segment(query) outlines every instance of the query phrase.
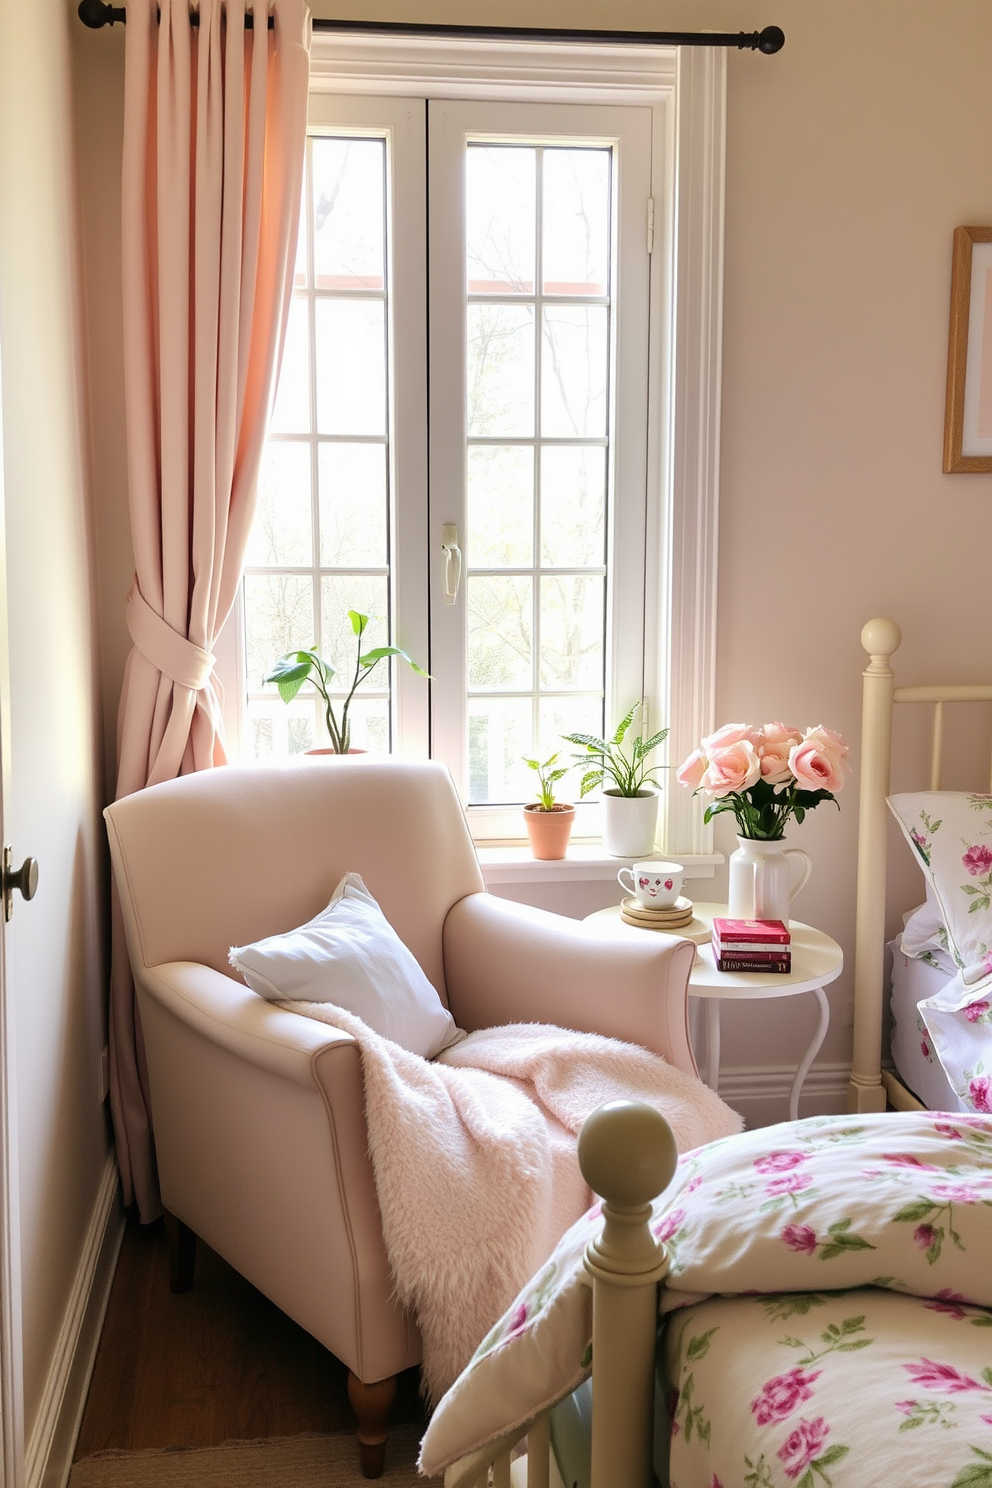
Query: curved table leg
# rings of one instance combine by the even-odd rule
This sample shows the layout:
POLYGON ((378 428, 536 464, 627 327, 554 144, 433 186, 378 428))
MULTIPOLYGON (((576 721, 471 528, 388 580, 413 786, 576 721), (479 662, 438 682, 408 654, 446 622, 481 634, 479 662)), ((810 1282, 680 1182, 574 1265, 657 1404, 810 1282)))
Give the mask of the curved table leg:
POLYGON ((718 1090, 720 1057, 720 998, 709 998, 706 1002, 707 1023, 706 1052, 707 1056, 706 1069, 706 1083, 714 1091, 718 1090))
POLYGON ((792 1086, 789 1099, 789 1119, 795 1121, 799 1119, 799 1100, 803 1084, 811 1066, 825 1038, 829 1023, 829 1003, 822 987, 812 988, 812 994, 819 1002, 819 1018, 817 1027, 812 1040, 803 1059, 798 1068, 792 1086))

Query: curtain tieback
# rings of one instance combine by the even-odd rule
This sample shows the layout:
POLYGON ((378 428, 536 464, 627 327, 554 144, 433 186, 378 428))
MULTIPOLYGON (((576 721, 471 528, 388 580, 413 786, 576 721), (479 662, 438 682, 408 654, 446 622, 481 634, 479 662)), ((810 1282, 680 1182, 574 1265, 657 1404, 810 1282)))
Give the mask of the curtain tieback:
POLYGON ((129 632, 135 645, 148 661, 175 684, 197 691, 202 690, 210 679, 216 659, 213 654, 203 649, 172 628, 143 598, 136 574, 126 601, 126 615, 129 632))

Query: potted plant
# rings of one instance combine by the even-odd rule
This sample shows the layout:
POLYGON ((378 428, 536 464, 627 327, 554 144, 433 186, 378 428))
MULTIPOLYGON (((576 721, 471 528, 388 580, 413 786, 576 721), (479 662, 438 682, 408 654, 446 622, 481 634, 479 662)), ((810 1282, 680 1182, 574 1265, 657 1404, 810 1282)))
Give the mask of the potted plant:
POLYGON ((631 734, 625 749, 624 744, 640 704, 635 703, 618 725, 612 738, 608 740, 580 733, 562 736, 569 742, 580 746, 584 752, 573 757, 578 761, 591 766, 583 777, 579 796, 585 796, 608 779, 613 783, 603 790, 604 818, 603 840, 606 852, 612 856, 634 858, 653 852, 657 825, 658 795, 653 787, 659 766, 651 766, 647 760, 653 749, 667 737, 668 729, 660 730, 647 739, 631 734))
POLYGON ((336 674, 336 670, 313 649, 291 652, 279 659, 262 680, 266 684, 275 683, 284 702, 290 704, 308 680, 312 681, 323 701, 326 728, 331 741, 331 753, 349 754, 351 735, 349 709, 355 692, 384 658, 396 656, 405 661, 421 676, 430 676, 400 648, 390 646, 376 647, 362 654, 362 637, 369 623, 369 616, 349 609, 348 616, 357 640, 357 653, 354 674, 337 716, 331 696, 331 684, 336 674))
POLYGON ((568 771, 570 766, 557 766, 558 753, 543 762, 524 756, 524 762, 538 775, 538 800, 523 807, 532 854, 538 860, 559 860, 564 858, 575 812, 574 805, 556 802, 554 795, 554 786, 568 771))

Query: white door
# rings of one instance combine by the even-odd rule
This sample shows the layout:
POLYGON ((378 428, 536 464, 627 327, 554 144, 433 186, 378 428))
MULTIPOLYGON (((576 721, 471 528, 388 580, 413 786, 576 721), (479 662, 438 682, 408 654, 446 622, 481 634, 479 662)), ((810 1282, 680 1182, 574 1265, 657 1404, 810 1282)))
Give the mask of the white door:
MULTIPOLYGON (((21 1313, 20 1303, 19 1227, 16 1210, 16 1100, 11 1053, 13 1041, 8 1015, 8 985, 6 917, 0 907, 0 1442, 1 1488, 20 1488, 24 1475, 21 1313)), ((4 821, 4 800, 9 788, 10 746, 10 697, 6 579, 2 351, 0 343, 0 840, 7 855, 4 821)), ((7 884, 0 881, 0 898, 6 899, 7 884)), ((13 892, 11 904, 20 897, 13 892)))

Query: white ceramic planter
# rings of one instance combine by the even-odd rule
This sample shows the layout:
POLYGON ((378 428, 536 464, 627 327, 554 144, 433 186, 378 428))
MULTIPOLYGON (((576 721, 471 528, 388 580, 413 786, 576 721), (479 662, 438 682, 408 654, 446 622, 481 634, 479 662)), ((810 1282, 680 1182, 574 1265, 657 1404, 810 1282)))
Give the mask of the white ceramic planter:
POLYGON ((622 796, 607 789, 603 794, 603 843, 608 855, 625 858, 639 858, 653 853, 657 828, 659 797, 656 791, 648 791, 633 797, 622 796))

